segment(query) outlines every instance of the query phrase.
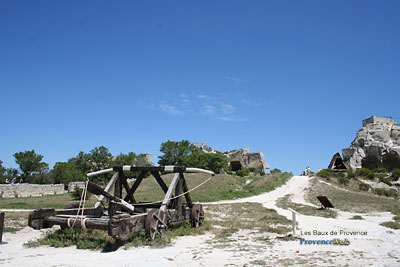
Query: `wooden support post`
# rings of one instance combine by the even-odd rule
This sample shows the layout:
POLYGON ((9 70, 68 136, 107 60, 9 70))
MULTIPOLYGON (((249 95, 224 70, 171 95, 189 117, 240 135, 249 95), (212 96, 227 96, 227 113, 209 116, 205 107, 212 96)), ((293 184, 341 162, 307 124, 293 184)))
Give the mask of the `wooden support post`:
POLYGON ((0 212, 0 243, 2 243, 2 238, 4 226, 4 220, 5 214, 4 212, 0 212))
MULTIPOLYGON (((130 188, 127 182, 126 177, 123 173, 122 170, 119 175, 121 175, 119 176, 123 178, 122 179, 120 178, 121 181, 124 188, 125 188, 127 195, 130 190, 130 188)), ((133 195, 126 201, 130 201, 130 203, 136 203, 136 201, 133 195)))
MULTIPOLYGON (((189 193, 185 194, 185 196, 186 202, 188 207, 191 208, 193 207, 193 203, 191 199, 191 197, 189 193)), ((183 181, 183 192, 185 193, 189 191, 187 186, 186 181, 184 177, 183 173, 181 174, 181 178, 183 181)))
MULTIPOLYGON (((183 175, 184 174, 180 173, 179 178, 179 180, 175 189, 175 196, 178 196, 182 194, 183 190, 183 181, 182 177, 183 175)), ((178 211, 177 214, 178 219, 182 212, 182 196, 181 196, 176 199, 175 200, 175 209, 178 211)))
POLYGON ((146 174, 146 171, 142 171, 139 175, 139 176, 136 180, 134 184, 132 186, 130 190, 127 194, 127 195, 124 199, 125 201, 129 201, 129 200, 136 190, 142 181, 146 174))
MULTIPOLYGON (((105 192, 109 192, 111 188, 118 179, 118 172, 116 172, 112 177, 108 184, 106 186, 104 190, 105 192)), ((94 206, 94 208, 98 208, 103 200, 104 198, 104 197, 102 194, 98 199, 94 206)))
POLYGON ((153 171, 151 172, 152 174, 155 178, 157 182, 160 186, 164 192, 165 193, 168 191, 168 187, 167 186, 159 174, 159 172, 157 171, 153 171))
POLYGON ((160 210, 161 211, 165 212, 167 209, 167 207, 173 192, 176 187, 180 177, 179 173, 175 173, 173 180, 172 180, 168 190, 161 205, 160 210))
POLYGON ((293 236, 296 236, 296 213, 298 213, 294 210, 289 208, 289 209, 292 213, 292 224, 293 232, 293 236))

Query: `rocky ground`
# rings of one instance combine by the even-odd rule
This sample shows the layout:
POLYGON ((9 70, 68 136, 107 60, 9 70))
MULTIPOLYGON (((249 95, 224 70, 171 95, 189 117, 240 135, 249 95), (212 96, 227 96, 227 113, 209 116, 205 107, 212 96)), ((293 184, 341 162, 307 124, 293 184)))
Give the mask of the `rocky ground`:
MULTIPOLYGON (((297 214, 298 230, 298 238, 281 238, 285 235, 258 231, 254 229, 240 229, 223 238, 216 236, 215 231, 196 236, 186 236, 178 238, 169 246, 162 248, 154 248, 146 247, 125 249, 121 248, 114 252, 102 253, 97 251, 79 250, 73 247, 63 248, 40 247, 36 248, 25 248, 23 244, 44 234, 45 230, 36 231, 26 227, 15 233, 5 233, 3 239, 6 243, 0 244, 0 265, 11 266, 92 266, 96 265, 109 266, 279 266, 296 265, 315 266, 319 265, 332 266, 400 266, 400 230, 395 230, 381 226, 380 223, 391 220, 393 215, 387 212, 357 214, 337 210, 337 218, 327 218, 316 216, 308 216, 297 214), (320 240, 332 240, 339 239, 349 245, 304 244, 305 240, 310 242, 320 240), (351 219, 356 215, 362 216, 363 220, 357 220, 351 219)), ((305 193, 310 184, 310 178, 302 176, 295 176, 285 185, 271 192, 244 199, 206 204, 205 209, 213 216, 212 220, 229 220, 229 214, 221 214, 215 213, 216 207, 230 204, 240 208, 241 203, 261 203, 264 207, 275 210, 288 219, 292 219, 292 211, 277 206, 276 201, 286 195, 291 195, 291 202, 312 206, 305 198, 305 193)))

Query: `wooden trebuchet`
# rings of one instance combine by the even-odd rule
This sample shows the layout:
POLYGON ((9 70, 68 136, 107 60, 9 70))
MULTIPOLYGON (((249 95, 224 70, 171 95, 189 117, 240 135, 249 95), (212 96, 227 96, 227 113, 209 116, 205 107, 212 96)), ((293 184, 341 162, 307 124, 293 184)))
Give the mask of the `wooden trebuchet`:
POLYGON ((152 240, 165 234, 169 226, 180 223, 189 219, 193 227, 200 227, 204 221, 204 211, 201 204, 192 202, 184 175, 185 172, 205 173, 214 176, 213 172, 201 169, 176 166, 142 167, 130 166, 122 166, 86 174, 88 178, 97 175, 115 172, 105 188, 89 181, 87 185, 87 191, 99 196, 94 208, 76 209, 37 209, 30 213, 28 222, 29 226, 35 229, 49 228, 55 225, 59 225, 63 228, 74 227, 85 229, 97 229, 106 230, 111 237, 122 238, 135 231, 145 230, 148 236, 152 240), (148 172, 151 173, 165 194, 163 201, 147 202, 138 202, 135 197, 135 193, 148 172), (127 178, 123 173, 129 171, 139 172, 139 176, 131 186, 127 183, 127 178), (161 176, 161 172, 171 172, 176 174, 168 187, 161 176), (124 189, 126 194, 123 198, 124 189))

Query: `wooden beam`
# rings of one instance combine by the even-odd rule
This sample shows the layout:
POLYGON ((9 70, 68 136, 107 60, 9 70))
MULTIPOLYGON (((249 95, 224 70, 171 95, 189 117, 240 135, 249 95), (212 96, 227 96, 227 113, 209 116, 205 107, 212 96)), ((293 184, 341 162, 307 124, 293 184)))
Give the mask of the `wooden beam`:
POLYGON ((142 181, 145 175, 146 175, 146 171, 142 171, 139 175, 139 176, 136 180, 134 184, 132 186, 127 195, 124 199, 126 201, 128 201, 134 193, 142 181))
POLYGON ((172 197, 173 191, 174 191, 176 187, 180 177, 179 173, 175 173, 173 180, 172 180, 168 190, 161 205, 160 210, 161 211, 165 212, 167 208, 168 203, 170 202, 170 198, 172 197))
POLYGON ((164 192, 165 193, 167 193, 168 189, 168 187, 163 180, 160 175, 158 171, 151 171, 151 173, 155 178, 158 183, 164 192))
MULTIPOLYGON (((117 180, 119 175, 117 171, 112 177, 109 182, 106 186, 104 190, 106 192, 110 192, 111 189, 114 184, 117 180)), ((103 200, 104 198, 104 197, 102 194, 98 199, 94 206, 94 208, 98 208, 103 200)))
MULTIPOLYGON (((123 179, 121 179, 122 184, 127 193, 127 195, 130 190, 130 188, 127 182, 126 177, 123 173, 124 172, 120 172, 119 175, 123 177, 123 179)), ((133 195, 132 195, 129 200, 126 201, 130 201, 132 203, 136 203, 136 201, 133 195)))
POLYGON ((193 207, 193 203, 191 198, 190 193, 186 193, 187 192, 189 191, 188 188, 186 181, 182 172, 182 176, 181 178, 183 181, 183 192, 187 194, 185 194, 185 196, 186 202, 189 208, 192 208, 193 207))
POLYGON ((4 220, 5 214, 4 212, 0 212, 0 243, 2 242, 2 238, 4 226, 4 220))

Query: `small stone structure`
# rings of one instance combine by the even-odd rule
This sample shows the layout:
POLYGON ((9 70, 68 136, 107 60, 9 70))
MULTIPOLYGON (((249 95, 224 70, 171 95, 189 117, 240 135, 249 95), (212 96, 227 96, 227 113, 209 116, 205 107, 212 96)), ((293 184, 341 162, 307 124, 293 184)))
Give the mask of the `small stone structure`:
POLYGON ((67 193, 64 189, 64 185, 62 184, 6 184, 0 184, 0 198, 22 197, 39 196, 47 195, 62 194, 67 193))
MULTIPOLYGON (((265 161, 264 154, 261 152, 250 153, 249 147, 244 149, 239 149, 225 152, 221 153, 230 159, 230 163, 229 163, 231 170, 236 171, 241 169, 245 169, 254 168, 263 171, 270 168, 267 162, 265 161)), ((196 142, 191 144, 201 151, 207 153, 216 153, 217 151, 200 142, 196 142)))
POLYGON ((389 153, 396 153, 400 156, 400 126, 391 118, 373 116, 362 121, 363 126, 357 133, 355 138, 349 147, 342 150, 343 159, 347 166, 353 171, 362 168, 362 160, 368 156, 374 156, 381 160, 383 156, 389 153))
POLYGON ((78 181, 76 182, 69 182, 68 185, 68 193, 70 193, 74 192, 76 187, 81 188, 79 189, 84 189, 85 187, 85 182, 83 181, 78 181))

